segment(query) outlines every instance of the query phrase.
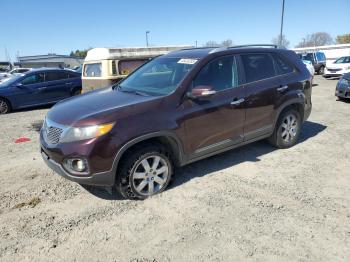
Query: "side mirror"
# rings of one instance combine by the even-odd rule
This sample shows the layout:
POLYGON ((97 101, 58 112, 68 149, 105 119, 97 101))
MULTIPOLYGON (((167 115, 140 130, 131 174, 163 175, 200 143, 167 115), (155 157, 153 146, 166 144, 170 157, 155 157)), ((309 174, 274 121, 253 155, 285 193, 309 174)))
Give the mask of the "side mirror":
POLYGON ((191 99, 195 99, 204 100, 207 98, 209 98, 216 94, 216 92, 211 86, 207 86, 201 85, 193 88, 192 91, 187 94, 187 96, 191 99))

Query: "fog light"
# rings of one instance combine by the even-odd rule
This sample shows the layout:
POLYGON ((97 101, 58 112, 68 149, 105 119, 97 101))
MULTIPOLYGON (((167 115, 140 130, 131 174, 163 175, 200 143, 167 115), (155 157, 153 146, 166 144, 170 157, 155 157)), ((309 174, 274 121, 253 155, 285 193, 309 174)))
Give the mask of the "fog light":
POLYGON ((85 159, 75 158, 69 158, 64 161, 64 166, 67 170, 68 171, 74 174, 82 174, 87 173, 88 169, 87 161, 85 159))

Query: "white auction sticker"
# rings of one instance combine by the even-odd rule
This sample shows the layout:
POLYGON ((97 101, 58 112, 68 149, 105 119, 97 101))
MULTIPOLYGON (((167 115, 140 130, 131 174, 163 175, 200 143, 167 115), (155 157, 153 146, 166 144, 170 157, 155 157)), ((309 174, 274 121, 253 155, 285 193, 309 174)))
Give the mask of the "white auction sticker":
POLYGON ((176 63, 183 64, 191 64, 191 65, 196 63, 198 60, 196 59, 181 59, 176 63))

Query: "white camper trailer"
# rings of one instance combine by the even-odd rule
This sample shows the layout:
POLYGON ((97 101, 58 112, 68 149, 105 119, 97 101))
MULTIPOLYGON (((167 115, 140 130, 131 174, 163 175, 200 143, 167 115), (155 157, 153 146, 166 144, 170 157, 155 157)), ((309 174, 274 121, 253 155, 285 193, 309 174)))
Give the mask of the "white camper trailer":
POLYGON ((324 53, 326 57, 327 60, 327 64, 332 63, 339 58, 345 56, 350 56, 350 44, 336 44, 338 45, 333 45, 321 46, 309 47, 297 48, 291 49, 297 53, 306 53, 319 51, 324 53))
POLYGON ((163 47, 115 48, 94 48, 88 51, 87 55, 84 61, 82 73, 82 80, 83 92, 90 91, 99 88, 105 87, 118 82, 147 61, 154 57, 165 54, 171 51, 192 47, 190 46, 162 46, 163 47))

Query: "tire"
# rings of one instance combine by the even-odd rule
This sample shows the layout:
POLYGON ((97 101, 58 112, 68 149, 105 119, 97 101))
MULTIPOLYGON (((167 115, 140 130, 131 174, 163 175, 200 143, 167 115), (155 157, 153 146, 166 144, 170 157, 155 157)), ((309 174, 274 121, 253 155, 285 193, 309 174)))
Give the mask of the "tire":
POLYGON ((300 135, 301 127, 301 117, 298 111, 294 109, 290 109, 281 113, 276 125, 273 133, 269 140, 270 143, 277 148, 283 149, 292 147, 296 144, 300 135))
POLYGON ((0 98, 0 114, 6 114, 11 112, 11 107, 10 103, 6 100, 2 98, 0 98))
POLYGON ((117 191, 120 193, 123 198, 130 199, 145 199, 151 196, 162 192, 166 189, 170 182, 173 174, 174 166, 169 151, 163 146, 159 144, 144 144, 139 147, 137 147, 131 151, 126 153, 126 154, 121 161, 123 161, 121 168, 117 175, 116 184, 117 191))
POLYGON ((320 75, 323 75, 324 73, 324 66, 321 66, 318 71, 319 76, 320 75))
POLYGON ((81 89, 80 89, 73 91, 72 96, 76 96, 81 94, 81 89))

